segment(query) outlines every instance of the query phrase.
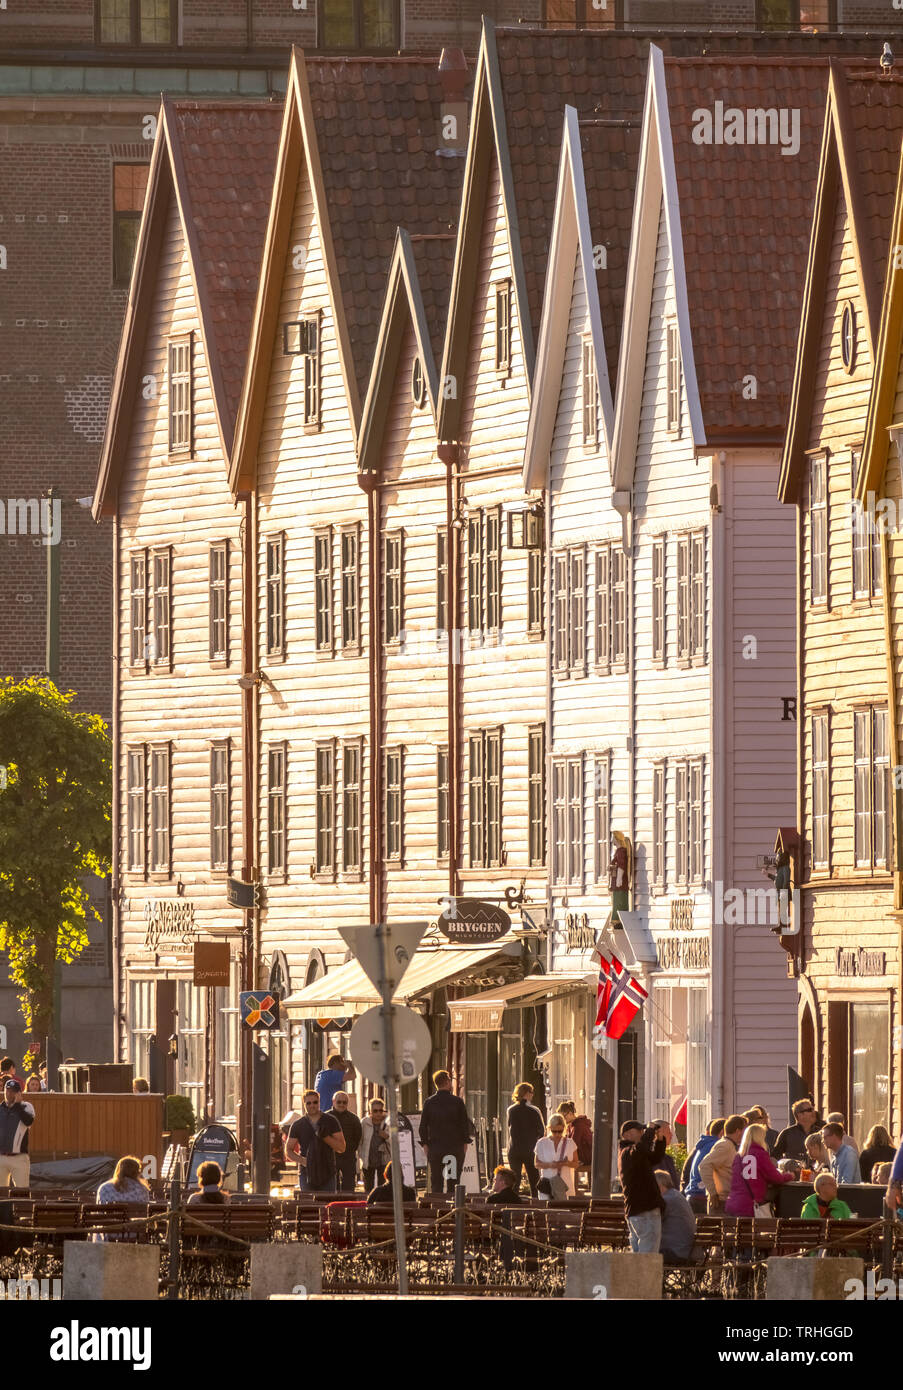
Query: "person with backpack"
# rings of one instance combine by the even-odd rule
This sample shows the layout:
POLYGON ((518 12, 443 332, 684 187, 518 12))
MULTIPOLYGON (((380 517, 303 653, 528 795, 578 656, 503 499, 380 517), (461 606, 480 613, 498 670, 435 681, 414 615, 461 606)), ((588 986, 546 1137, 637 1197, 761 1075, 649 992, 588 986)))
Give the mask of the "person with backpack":
POLYGON ((705 1186, 699 1171, 702 1160, 711 1150, 723 1135, 725 1124, 724 1118, 719 1117, 710 1121, 704 1134, 699 1137, 695 1147, 686 1160, 681 1176, 681 1187, 695 1214, 705 1214, 707 1209, 707 1195, 705 1186))
POLYGON ((345 1153, 346 1143, 342 1128, 335 1116, 321 1111, 319 1094, 313 1089, 304 1092, 303 1100, 305 1115, 294 1122, 288 1132, 285 1149, 287 1162, 297 1162, 299 1169, 299 1187, 305 1191, 332 1192, 336 1191, 336 1155, 345 1153))

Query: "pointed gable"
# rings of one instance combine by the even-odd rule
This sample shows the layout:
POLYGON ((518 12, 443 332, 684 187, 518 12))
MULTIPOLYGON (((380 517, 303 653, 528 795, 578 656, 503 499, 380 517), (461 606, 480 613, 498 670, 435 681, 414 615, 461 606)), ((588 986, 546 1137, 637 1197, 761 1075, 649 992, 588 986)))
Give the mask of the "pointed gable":
POLYGON ((796 502, 807 448, 813 431, 812 412, 820 395, 820 409, 824 409, 828 346, 836 340, 837 288, 843 279, 842 259, 845 253, 852 259, 852 277, 847 276, 858 292, 861 338, 873 364, 877 348, 879 301, 888 253, 891 214, 903 123, 903 82, 864 71, 859 65, 834 63, 832 67, 806 272, 789 417, 778 492, 784 502, 796 502))
POLYGON ((157 293, 160 258, 174 205, 186 244, 214 410, 224 457, 228 460, 233 443, 240 384, 246 359, 279 127, 280 111, 261 103, 216 105, 163 101, 131 284, 94 500, 94 517, 116 511, 116 492, 127 449, 151 311, 157 293))

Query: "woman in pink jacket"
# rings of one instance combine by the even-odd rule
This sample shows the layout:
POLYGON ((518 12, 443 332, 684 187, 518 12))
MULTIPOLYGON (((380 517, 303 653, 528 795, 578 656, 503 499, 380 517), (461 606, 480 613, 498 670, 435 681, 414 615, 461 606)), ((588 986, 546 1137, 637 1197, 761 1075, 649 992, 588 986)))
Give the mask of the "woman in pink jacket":
POLYGON ((764 1125, 752 1124, 745 1129, 739 1150, 733 1161, 730 1190, 725 1207, 726 1215, 742 1217, 754 1217, 756 1205, 767 1202, 769 1184, 781 1184, 795 1180, 793 1173, 781 1173, 769 1155, 766 1145, 766 1129, 764 1125))

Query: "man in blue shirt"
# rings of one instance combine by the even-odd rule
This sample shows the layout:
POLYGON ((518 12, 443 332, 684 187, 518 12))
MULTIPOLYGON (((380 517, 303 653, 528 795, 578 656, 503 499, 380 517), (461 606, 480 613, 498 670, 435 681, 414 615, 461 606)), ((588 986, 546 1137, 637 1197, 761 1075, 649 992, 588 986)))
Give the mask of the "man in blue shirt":
POLYGON ((823 1142, 829 1153, 829 1167, 838 1184, 857 1183, 860 1179, 858 1155, 851 1145, 844 1143, 844 1134, 843 1125, 836 1123, 828 1123, 822 1131, 823 1142))
POLYGON ((346 1063, 340 1054, 332 1054, 327 1059, 326 1069, 319 1070, 315 1080, 315 1088, 320 1098, 320 1107, 324 1113, 332 1109, 335 1095, 338 1091, 343 1090, 346 1073, 346 1063))

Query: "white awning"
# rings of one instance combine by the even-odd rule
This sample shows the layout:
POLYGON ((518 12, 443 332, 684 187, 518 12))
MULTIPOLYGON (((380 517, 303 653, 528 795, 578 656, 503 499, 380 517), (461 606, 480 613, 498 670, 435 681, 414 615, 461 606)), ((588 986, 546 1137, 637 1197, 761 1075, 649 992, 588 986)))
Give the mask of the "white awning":
POLYGON ((506 1007, 526 1007, 579 990, 596 988, 598 972, 561 972, 543 975, 532 975, 490 991, 449 1002, 450 1032, 500 1031, 506 1007))
MULTIPOLYGON (((292 1020, 339 1018, 357 1016, 380 1002, 378 992, 355 959, 334 969, 283 1001, 282 1008, 292 1020)), ((393 1002, 402 1004, 462 974, 475 972, 500 955, 510 955, 521 950, 521 942, 510 933, 498 941, 485 946, 468 947, 446 946, 418 949, 402 980, 393 1002)))

